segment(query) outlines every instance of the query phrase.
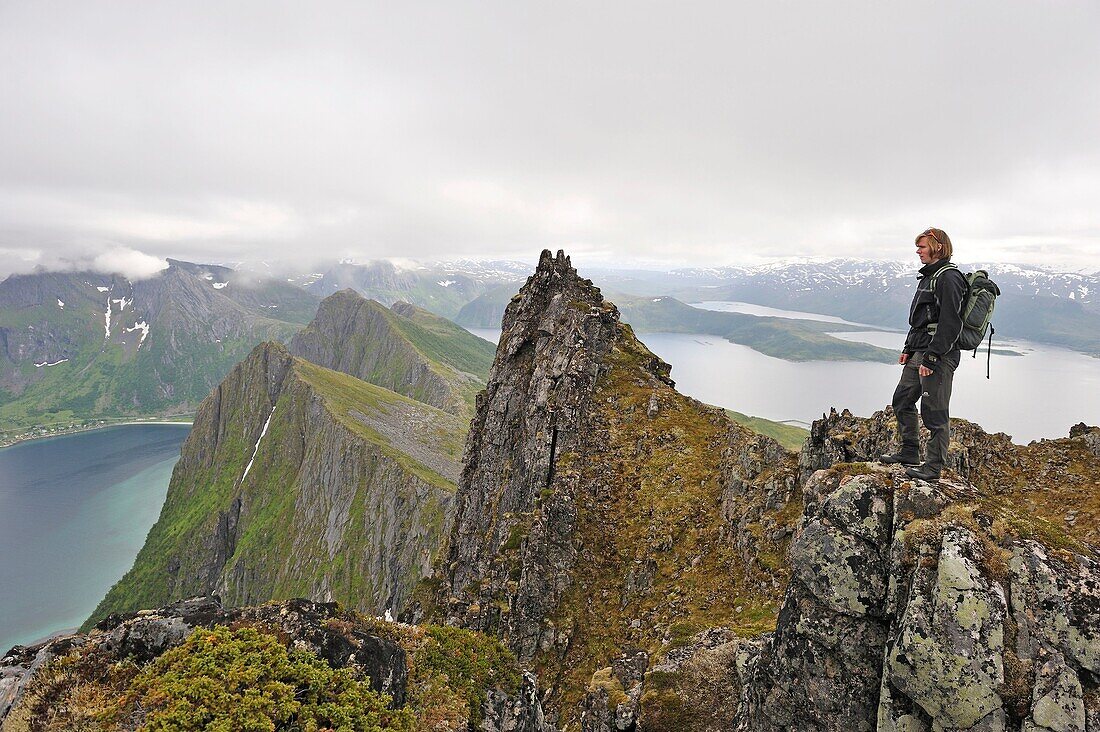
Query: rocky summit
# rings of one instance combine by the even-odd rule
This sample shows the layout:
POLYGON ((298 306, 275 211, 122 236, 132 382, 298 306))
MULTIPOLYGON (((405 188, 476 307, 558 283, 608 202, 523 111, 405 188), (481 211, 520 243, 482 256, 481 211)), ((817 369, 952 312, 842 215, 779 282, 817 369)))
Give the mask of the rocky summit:
MULTIPOLYGON (((835 410, 816 421, 798 453, 733 422, 726 412, 677 393, 669 365, 649 351, 592 282, 580 277, 564 253, 547 253, 505 309, 500 342, 458 456, 464 425, 456 414, 296 356, 274 343, 259 347, 205 400, 174 476, 166 506, 132 572, 109 595, 88 633, 11 651, 0 664, 0 697, 13 706, 3 729, 53 729, 92 715, 110 729, 132 729, 168 709, 180 674, 211 676, 210 654, 245 652, 266 670, 309 667, 312 686, 296 675, 294 720, 316 720, 338 673, 344 696, 377 721, 348 729, 483 730, 487 732, 773 732, 1100 732, 1100 428, 1079 423, 1067 437, 1019 445, 964 420, 955 420, 945 479, 930 485, 873 460, 898 446, 890 410, 864 418, 835 410), (372 620, 350 608, 373 614, 391 610, 415 625, 372 620), (350 609, 290 599, 337 600, 350 609)), ((387 309, 339 292, 299 351, 345 371, 390 357, 354 335, 361 328, 426 321, 407 305, 387 309), (356 345, 358 356, 343 361, 324 337, 356 345)), ((285 708, 271 708, 271 725, 290 729, 285 708)), ((422 357, 431 339, 407 339, 422 357)))

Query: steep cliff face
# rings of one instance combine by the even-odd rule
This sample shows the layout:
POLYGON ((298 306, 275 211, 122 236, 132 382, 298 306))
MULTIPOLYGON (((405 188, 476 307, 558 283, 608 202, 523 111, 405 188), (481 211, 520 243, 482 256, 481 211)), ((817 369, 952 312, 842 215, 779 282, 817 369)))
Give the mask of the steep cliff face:
POLYGON ((323 300, 309 326, 295 335, 289 347, 292 353, 311 362, 336 370, 467 418, 471 414, 475 394, 483 387, 494 352, 492 345, 445 320, 407 303, 398 303, 389 309, 350 290, 343 290, 323 300))
POLYGON ((91 621, 113 612, 155 606, 179 598, 216 592, 231 606, 294 597, 336 601, 373 614, 402 608, 415 581, 428 572, 449 519, 463 425, 455 416, 346 375, 294 358, 284 347, 270 343, 259 345, 202 404, 173 474, 164 507, 131 571, 109 592, 91 621))
POLYGON ((536 271, 506 309, 498 353, 468 436, 453 531, 436 582, 434 613, 451 623, 500 635, 520 659, 534 664, 564 722, 572 719, 593 675, 626 650, 642 650, 644 657, 709 626, 727 624, 750 634, 772 627, 786 569, 781 559, 799 510, 794 492, 795 458, 773 442, 732 423, 724 413, 676 393, 669 375, 670 367, 646 349, 591 282, 579 278, 566 256, 544 252, 536 271))

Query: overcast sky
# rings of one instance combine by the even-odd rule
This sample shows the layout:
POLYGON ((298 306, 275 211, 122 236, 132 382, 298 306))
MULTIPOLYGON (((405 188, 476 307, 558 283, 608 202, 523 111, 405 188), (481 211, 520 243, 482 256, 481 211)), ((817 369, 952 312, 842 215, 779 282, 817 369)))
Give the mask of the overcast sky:
POLYGON ((64 261, 139 268, 166 255, 195 260, 375 258, 535 257, 542 247, 563 248, 587 263, 738 264, 782 256, 910 257, 913 235, 929 225, 948 230, 961 260, 1036 263, 1066 269, 1100 270, 1100 10, 1098 2, 794 3, 501 2, 489 3, 65 2, 0 0, 0 274, 64 261))

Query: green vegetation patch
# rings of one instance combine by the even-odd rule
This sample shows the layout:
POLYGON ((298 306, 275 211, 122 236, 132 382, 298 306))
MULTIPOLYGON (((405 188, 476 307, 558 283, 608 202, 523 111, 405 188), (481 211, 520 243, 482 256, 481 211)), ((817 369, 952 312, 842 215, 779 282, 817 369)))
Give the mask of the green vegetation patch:
POLYGON ((778 442, 788 450, 798 452, 809 435, 809 430, 799 427, 758 417, 746 415, 726 408, 725 413, 735 422, 757 433, 770 437, 778 442))
MULTIPOLYGON (((554 702, 569 718, 597 671, 628 648, 641 648, 656 656, 687 642, 700 630, 723 625, 746 637, 773 630, 788 569, 784 560, 787 539, 771 539, 780 523, 795 524, 801 512, 800 504, 759 511, 759 520, 747 522, 745 540, 753 546, 739 548, 723 515, 726 449, 749 449, 756 436, 731 422, 720 409, 709 407, 676 392, 650 373, 651 354, 626 325, 608 358, 590 403, 596 408, 580 430, 597 438, 562 452, 557 463, 557 491, 576 485, 577 518, 574 540, 581 555, 574 566, 572 582, 551 618, 554 627, 571 630, 570 646, 535 657, 540 679, 556 679, 554 702), (655 397, 657 410, 650 416, 649 404, 655 397)), ((743 498, 745 511, 764 496, 751 486, 743 498)), ((787 466, 775 465, 774 471, 794 470, 792 455, 787 466)))
POLYGON ((486 381, 495 356, 496 346, 472 334, 463 328, 448 320, 418 308, 413 308, 409 314, 394 318, 394 324, 406 337, 414 347, 430 360, 447 365, 459 371, 475 375, 486 381))
POLYGON ((521 683, 521 671, 515 658, 498 640, 475 632, 444 626, 429 625, 425 627, 425 640, 413 653, 410 674, 410 683, 415 703, 424 704, 426 694, 437 695, 441 681, 458 693, 467 706, 470 724, 475 725, 482 721, 482 706, 489 689, 498 688, 512 695, 519 691, 521 683))
POLYGON ((388 414, 399 406, 418 412, 433 428, 427 433, 406 432, 408 439, 423 441, 428 448, 442 452, 455 461, 460 460, 465 433, 464 424, 455 416, 418 401, 348 375, 322 367, 300 359, 295 359, 295 370, 323 397, 337 419, 350 430, 380 447, 385 455, 396 461, 405 469, 433 486, 451 492, 455 490, 454 483, 393 445, 390 440, 354 414, 388 414))
POLYGON ((151 732, 162 730, 264 730, 294 726, 308 732, 336 729, 360 732, 413 731, 413 715, 407 710, 389 710, 390 698, 371 690, 369 680, 355 678, 348 669, 334 669, 308 651, 288 650, 273 637, 248 627, 234 630, 219 626, 195 631, 183 644, 163 654, 135 677, 126 699, 126 706, 139 706, 147 712, 145 728, 151 732))
POLYGON ((113 662, 100 651, 78 649, 40 669, 29 694, 12 713, 11 727, 49 731, 129 728, 133 719, 143 720, 141 730, 183 732, 204 730, 243 732, 291 729, 313 732, 340 730, 346 732, 415 732, 415 714, 409 709, 390 709, 391 698, 372 690, 369 679, 356 677, 349 669, 335 669, 309 651, 289 650, 273 635, 248 627, 234 629, 219 626, 197 629, 183 642, 141 669, 129 661, 113 662))

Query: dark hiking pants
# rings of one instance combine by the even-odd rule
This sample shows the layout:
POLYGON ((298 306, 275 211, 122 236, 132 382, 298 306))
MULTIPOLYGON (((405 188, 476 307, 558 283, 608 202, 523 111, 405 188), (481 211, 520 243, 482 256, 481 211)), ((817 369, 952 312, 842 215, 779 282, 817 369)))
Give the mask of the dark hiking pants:
POLYGON ((929 377, 919 377, 919 367, 923 360, 923 352, 915 352, 904 366, 901 378, 893 396, 892 406, 895 412, 902 444, 901 453, 919 456, 919 431, 916 402, 921 401, 920 415, 931 434, 927 449, 926 466, 936 471, 941 471, 946 462, 950 438, 949 419, 949 406, 954 370, 951 364, 942 358, 937 368, 929 377))

